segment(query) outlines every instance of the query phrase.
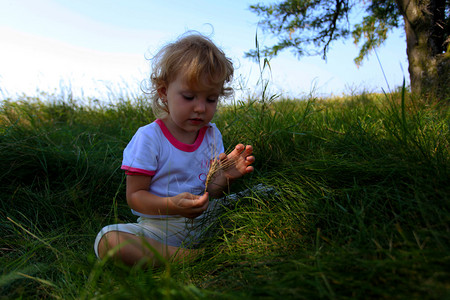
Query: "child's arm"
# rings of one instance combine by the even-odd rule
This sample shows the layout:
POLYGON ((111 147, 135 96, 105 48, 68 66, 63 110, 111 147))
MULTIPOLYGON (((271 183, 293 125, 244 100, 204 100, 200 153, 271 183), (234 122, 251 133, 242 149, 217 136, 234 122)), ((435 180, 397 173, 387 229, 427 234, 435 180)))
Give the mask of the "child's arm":
POLYGON ((197 196, 186 192, 173 197, 160 197, 150 193, 147 189, 150 185, 152 177, 148 176, 127 175, 126 190, 126 196, 128 205, 134 210, 144 214, 155 215, 180 215, 189 218, 194 218, 202 214, 208 208, 208 192, 201 196, 197 196))
POLYGON ((255 160, 254 156, 252 156, 253 148, 249 145, 245 146, 239 143, 231 153, 227 155, 223 153, 219 155, 220 165, 222 166, 218 172, 213 177, 212 182, 209 183, 207 189, 208 193, 213 197, 220 197, 223 193, 229 186, 234 180, 239 178, 246 174, 253 172, 254 168, 251 165, 255 160))

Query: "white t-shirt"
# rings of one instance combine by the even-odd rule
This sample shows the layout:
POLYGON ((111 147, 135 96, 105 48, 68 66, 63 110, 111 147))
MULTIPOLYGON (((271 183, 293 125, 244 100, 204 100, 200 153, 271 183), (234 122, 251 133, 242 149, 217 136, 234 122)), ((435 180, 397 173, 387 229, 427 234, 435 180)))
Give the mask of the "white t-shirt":
MULTIPOLYGON (((175 139, 161 120, 157 119, 155 122, 139 128, 125 149, 123 156, 122 169, 128 172, 152 176, 149 192, 161 197, 171 197, 184 192, 188 192, 195 195, 201 195, 204 193, 206 177, 209 170, 211 160, 216 159, 220 153, 224 152, 222 137, 220 132, 215 125, 211 123, 201 129, 194 144, 185 144, 175 139)), ((145 217, 161 217, 160 215, 156 216, 146 215, 132 210, 133 214, 145 217)))

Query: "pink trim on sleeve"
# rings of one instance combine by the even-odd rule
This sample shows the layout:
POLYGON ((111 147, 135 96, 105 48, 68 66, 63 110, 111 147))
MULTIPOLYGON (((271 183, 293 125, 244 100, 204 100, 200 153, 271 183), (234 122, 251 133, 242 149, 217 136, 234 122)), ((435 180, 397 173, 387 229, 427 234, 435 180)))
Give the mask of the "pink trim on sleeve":
POLYGON ((150 175, 137 172, 135 172, 125 171, 126 176, 127 175, 142 176, 152 177, 154 176, 150 176, 150 175))
POLYGON ((165 125, 162 120, 158 119, 155 122, 158 124, 160 128, 164 135, 171 144, 178 149, 182 151, 189 152, 193 152, 199 148, 202 142, 206 132, 207 128, 208 130, 208 125, 200 129, 196 141, 192 144, 186 144, 179 141, 172 135, 165 125))
POLYGON ((156 172, 154 171, 150 171, 138 168, 129 167, 129 166, 122 165, 121 168, 121 169, 126 171, 124 172, 128 175, 141 175, 150 176, 154 176, 156 172))

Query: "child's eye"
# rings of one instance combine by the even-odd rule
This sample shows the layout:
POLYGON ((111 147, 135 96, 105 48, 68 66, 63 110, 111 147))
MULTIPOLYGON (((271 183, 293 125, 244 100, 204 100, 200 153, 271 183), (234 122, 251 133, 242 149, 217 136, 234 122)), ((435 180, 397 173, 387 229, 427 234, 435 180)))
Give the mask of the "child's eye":
POLYGON ((206 100, 210 103, 215 103, 217 100, 217 98, 209 98, 206 100))
POLYGON ((188 95, 183 95, 183 98, 187 100, 193 100, 194 98, 194 96, 188 95))

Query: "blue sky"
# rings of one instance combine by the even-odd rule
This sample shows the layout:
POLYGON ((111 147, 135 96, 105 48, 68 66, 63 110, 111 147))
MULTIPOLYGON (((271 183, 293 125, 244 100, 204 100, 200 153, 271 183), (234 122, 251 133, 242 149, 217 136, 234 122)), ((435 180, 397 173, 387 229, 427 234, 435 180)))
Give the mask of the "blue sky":
MULTIPOLYGON (((101 97, 111 92, 127 89, 139 93, 139 84, 149 73, 149 63, 146 59, 164 44, 173 40, 188 30, 195 30, 210 36, 233 61, 236 67, 235 87, 244 87, 246 93, 258 93, 256 84, 259 77, 259 69, 257 64, 244 57, 244 52, 255 47, 255 34, 257 30, 258 17, 247 8, 251 5, 262 1, 231 0, 227 1, 189 0, 158 1, 154 0, 38 0, 0 0, 0 35, 3 43, 0 49, 0 92, 5 95, 21 93, 34 94, 38 91, 54 92, 61 88, 70 87, 75 96, 101 97)), ((350 40, 334 42, 326 62, 319 57, 304 57, 299 60, 289 51, 285 51, 279 56, 271 60, 272 77, 266 74, 271 83, 271 91, 293 97, 301 97, 313 91, 319 95, 337 95, 365 90, 370 91, 388 90, 379 62, 374 54, 370 55, 358 69, 353 62, 359 50, 350 40)), ((404 36, 400 30, 391 36, 385 46, 378 49, 377 53, 391 89, 401 84, 404 76, 408 79, 406 54, 404 36)), ((270 38, 259 31, 258 38, 261 44, 270 44, 270 38)))

